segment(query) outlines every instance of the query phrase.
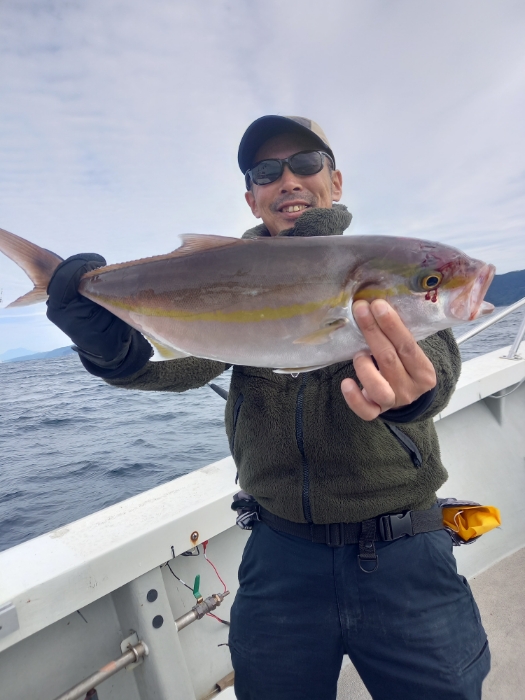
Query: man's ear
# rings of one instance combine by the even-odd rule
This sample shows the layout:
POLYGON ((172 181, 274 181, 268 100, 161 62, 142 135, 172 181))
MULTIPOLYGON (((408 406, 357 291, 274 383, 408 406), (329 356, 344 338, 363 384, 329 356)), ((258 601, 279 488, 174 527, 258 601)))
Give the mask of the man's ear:
POLYGON ((341 200, 342 194, 342 183, 343 185, 342 175, 341 171, 337 170, 333 170, 331 174, 332 188, 332 201, 337 202, 341 200))
POLYGON ((254 196, 252 190, 245 192, 245 198, 253 214, 257 218, 261 218, 261 216, 254 196))

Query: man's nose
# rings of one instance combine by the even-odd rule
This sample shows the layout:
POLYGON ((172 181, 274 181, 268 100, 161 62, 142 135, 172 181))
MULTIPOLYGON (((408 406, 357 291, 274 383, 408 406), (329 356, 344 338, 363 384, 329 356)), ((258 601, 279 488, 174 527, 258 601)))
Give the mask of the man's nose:
POLYGON ((293 173, 289 167, 288 164, 284 164, 283 173, 280 180, 280 189, 281 193, 293 191, 302 190, 303 188, 300 177, 293 173))

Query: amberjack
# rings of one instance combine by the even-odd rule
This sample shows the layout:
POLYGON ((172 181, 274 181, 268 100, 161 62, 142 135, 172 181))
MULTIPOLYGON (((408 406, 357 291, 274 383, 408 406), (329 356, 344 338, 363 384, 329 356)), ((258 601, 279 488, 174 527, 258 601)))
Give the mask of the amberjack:
MULTIPOLYGON (((211 235, 183 234, 182 245, 171 253, 98 268, 83 275, 77 292, 102 306, 145 335, 165 360, 192 355, 232 364, 271 368, 282 373, 304 372, 351 359, 367 345, 350 311, 355 300, 386 298, 418 341, 440 330, 490 314, 494 307, 483 299, 496 271, 493 265, 472 258, 452 246, 414 238, 377 236, 268 237, 247 239, 211 235)), ((46 301, 49 281, 63 258, 7 231, 0 229, 0 251, 17 263, 35 284, 33 290, 8 305, 12 307, 46 301)))

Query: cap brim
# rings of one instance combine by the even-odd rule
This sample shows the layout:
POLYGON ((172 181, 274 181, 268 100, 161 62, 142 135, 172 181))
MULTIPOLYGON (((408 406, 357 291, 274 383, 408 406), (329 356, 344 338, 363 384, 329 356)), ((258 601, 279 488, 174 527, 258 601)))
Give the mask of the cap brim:
POLYGON ((248 127, 241 140, 238 153, 238 163, 243 175, 254 165, 256 153, 263 144, 268 140, 273 137, 283 133, 296 133, 301 135, 305 135, 317 142, 319 146, 329 154, 335 162, 333 154, 330 147, 314 132, 310 129, 286 117, 275 115, 266 115, 256 120, 248 127))

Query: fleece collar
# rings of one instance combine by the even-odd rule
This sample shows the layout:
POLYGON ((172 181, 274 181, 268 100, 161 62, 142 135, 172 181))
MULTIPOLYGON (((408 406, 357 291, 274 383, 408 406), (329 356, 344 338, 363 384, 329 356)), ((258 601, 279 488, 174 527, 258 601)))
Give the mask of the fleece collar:
MULTIPOLYGON (((307 209, 297 220, 295 226, 289 229, 281 231, 278 235, 279 237, 288 236, 303 236, 301 237, 316 236, 341 235, 349 226, 352 219, 352 215, 344 205, 338 204, 334 204, 332 208, 319 208, 307 209)), ((247 230, 241 238, 247 238, 270 237, 270 234, 264 223, 247 230)))

